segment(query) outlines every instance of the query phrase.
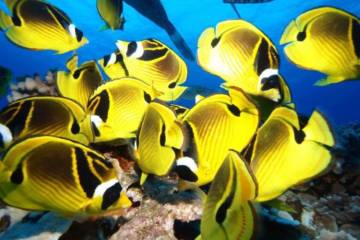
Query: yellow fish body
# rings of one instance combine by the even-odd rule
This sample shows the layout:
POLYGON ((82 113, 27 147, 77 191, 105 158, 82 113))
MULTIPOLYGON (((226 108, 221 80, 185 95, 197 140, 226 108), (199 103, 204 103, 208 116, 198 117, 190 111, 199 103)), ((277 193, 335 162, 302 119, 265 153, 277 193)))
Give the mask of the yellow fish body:
POLYGON ((183 118, 182 121, 188 132, 188 147, 183 154, 184 157, 176 160, 175 172, 181 169, 180 178, 191 182, 191 185, 201 186, 211 182, 230 149, 240 152, 248 145, 256 132, 259 122, 259 114, 257 108, 241 89, 233 88, 229 90, 229 95, 222 94, 218 94, 205 98, 197 103, 183 118))
POLYGON ((277 197, 291 187, 306 180, 310 179, 324 172, 331 164, 331 154, 329 148, 335 145, 334 138, 329 125, 326 120, 318 111, 314 111, 304 127, 301 125, 295 110, 283 107, 275 109, 263 126, 259 130, 254 145, 250 166, 258 182, 259 189, 257 201, 266 201, 277 197))
POLYGON ((179 85, 185 82, 187 77, 187 67, 184 61, 172 50, 164 44, 157 40, 153 39, 149 39, 137 42, 133 41, 131 42, 119 41, 116 43, 119 51, 105 57, 99 61, 100 65, 104 70, 105 73, 112 79, 128 76, 140 79, 152 86, 158 91, 163 93, 163 96, 159 96, 160 100, 169 101, 176 100, 187 88, 179 85))
POLYGON ((249 240, 254 238, 255 226, 256 213, 251 201, 256 198, 257 190, 256 180, 249 169, 247 165, 236 152, 230 151, 217 173, 211 185, 205 205, 200 227, 201 235, 196 239, 217 240, 227 240, 234 239, 249 240))
POLYGON ((122 15, 123 9, 123 1, 121 0, 97 0, 97 9, 101 17, 106 23, 107 27, 113 29, 111 30, 119 29, 123 29, 123 27, 125 20, 122 15))
POLYGON ((302 14, 290 23, 286 28, 279 43, 285 45, 284 50, 287 57, 295 64, 301 68, 318 71, 327 75, 327 78, 319 81, 315 84, 321 86, 344 81, 350 79, 360 78, 360 20, 356 17, 339 9, 331 7, 321 7, 306 12, 302 14))
POLYGON ((139 167, 143 173, 141 181, 141 185, 145 180, 147 174, 153 174, 159 176, 166 175, 171 169, 175 160, 183 146, 184 142, 184 137, 181 124, 177 119, 175 114, 168 106, 155 102, 151 102, 145 114, 137 135, 138 154, 139 156, 137 162, 139 167))
POLYGON ((116 177, 116 174, 111 164, 99 153, 81 144, 68 140, 60 138, 48 136, 37 136, 27 138, 11 146, 4 155, 0 164, 1 168, 0 175, 0 198, 7 204, 14 207, 30 210, 43 211, 51 211, 56 212, 65 216, 83 216, 100 214, 117 209, 126 208, 131 206, 131 202, 126 195, 116 177))
POLYGON ((95 142, 106 142, 121 139, 127 139, 134 138, 146 110, 150 102, 155 98, 155 94, 151 86, 139 80, 132 78, 124 78, 108 82, 99 87, 90 98, 88 103, 87 110, 93 126, 95 135, 95 142))
POLYGON ((88 42, 81 31, 77 29, 66 14, 56 7, 44 1, 36 0, 20 0, 16 1, 7 1, 8 8, 12 10, 12 17, 9 16, 4 12, 0 10, 0 29, 4 30, 8 39, 15 44, 21 47, 34 50, 52 50, 60 54, 75 50, 88 42))
POLYGON ((279 103, 291 101, 290 93, 286 83, 279 73, 279 57, 276 48, 269 38, 257 28, 253 25, 243 20, 230 20, 219 23, 215 28, 207 28, 201 35, 198 41, 198 64, 205 70, 222 78, 225 82, 224 87, 235 86, 239 87, 248 94, 262 96, 279 103))
POLYGON ((39 96, 37 97, 30 97, 21 99, 11 103, 0 112, 0 123, 5 126, 11 131, 6 134, 2 131, 1 133, 2 137, 11 141, 31 135, 43 134, 57 136, 66 138, 86 144, 92 141, 92 132, 90 122, 85 120, 86 114, 84 109, 78 103, 66 98, 56 97, 39 96))
POLYGON ((78 58, 75 54, 67 63, 67 67, 70 72, 60 71, 57 72, 56 86, 60 94, 65 97, 70 98, 78 102, 83 106, 86 107, 89 98, 97 88, 101 85, 102 81, 102 77, 100 72, 95 62, 93 61, 86 62, 79 66, 78 65, 78 58))

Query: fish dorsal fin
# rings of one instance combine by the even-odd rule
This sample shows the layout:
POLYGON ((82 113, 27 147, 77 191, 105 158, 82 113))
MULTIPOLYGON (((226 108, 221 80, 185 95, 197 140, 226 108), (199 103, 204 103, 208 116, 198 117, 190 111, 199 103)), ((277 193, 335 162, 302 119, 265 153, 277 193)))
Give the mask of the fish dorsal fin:
POLYGON ((307 124, 303 129, 307 141, 308 140, 313 141, 330 147, 334 146, 335 142, 335 140, 333 136, 332 131, 327 121, 320 112, 316 110, 312 114, 309 119, 307 124))
POLYGON ((201 221, 201 237, 204 239, 251 239, 254 233, 255 227, 255 212, 249 200, 253 200, 256 196, 257 190, 257 186, 256 181, 246 164, 236 152, 230 151, 216 175, 210 188, 201 221))
POLYGON ((255 104, 244 92, 244 91, 237 87, 231 86, 228 90, 231 98, 231 102, 241 109, 239 110, 244 110, 248 113, 255 115, 259 115, 259 112, 255 104))
POLYGON ((66 65, 67 69, 71 72, 75 70, 77 68, 78 64, 78 56, 79 55, 75 54, 67 61, 66 65))
POLYGON ((290 108, 284 107, 278 107, 273 111, 268 119, 269 120, 275 118, 280 119, 285 122, 289 124, 297 130, 300 130, 300 126, 298 116, 295 110, 290 108))
POLYGON ((221 22, 216 26, 216 33, 219 38, 223 33, 236 28, 244 28, 249 29, 253 31, 258 32, 259 30, 251 24, 248 22, 240 19, 238 20, 229 20, 221 22))

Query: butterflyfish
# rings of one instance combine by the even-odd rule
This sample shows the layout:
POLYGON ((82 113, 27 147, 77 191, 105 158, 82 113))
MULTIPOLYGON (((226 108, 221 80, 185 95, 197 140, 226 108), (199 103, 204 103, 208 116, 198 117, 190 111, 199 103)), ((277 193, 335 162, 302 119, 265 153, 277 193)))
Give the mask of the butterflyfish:
POLYGON ((332 162, 331 148, 335 143, 331 129, 325 117, 318 111, 314 111, 307 121, 300 121, 298 116, 294 109, 283 107, 276 108, 267 120, 259 130, 253 148, 250 165, 258 182, 259 190, 257 201, 266 201, 277 197, 283 193, 289 188, 312 178, 322 173, 330 167, 332 162))
POLYGON ((201 35, 198 41, 198 64, 205 70, 210 73, 218 76, 225 81, 223 87, 235 86, 240 88, 247 93, 253 95, 259 95, 267 98, 277 103, 290 102, 291 98, 288 86, 279 72, 279 58, 278 53, 273 43, 265 34, 252 24, 243 20, 229 20, 217 24, 216 29, 211 27, 206 29, 201 35))
POLYGON ((314 84, 321 86, 341 82, 347 80, 356 79, 360 78, 360 22, 359 18, 342 10, 331 7, 321 7, 306 12, 300 15, 287 26, 280 40, 280 44, 285 44, 284 50, 286 55, 291 62, 304 69, 313 70, 320 72, 328 76, 314 84))
POLYGON ((70 98, 78 102, 83 106, 86 107, 89 98, 93 93, 102 83, 102 77, 98 67, 94 61, 89 61, 82 64, 78 67, 78 56, 74 54, 68 61, 66 65, 69 71, 70 72, 62 71, 58 71, 57 74, 56 85, 58 90, 61 95, 65 97, 70 98))
POLYGON ((0 10, 0 29, 4 31, 7 38, 13 43, 21 47, 33 50, 49 50, 56 51, 57 54, 61 54, 78 49, 89 42, 83 35, 83 32, 75 26, 65 12, 45 1, 37 0, 18 0, 16 1, 6 1, 7 6, 11 11, 11 16, 7 15, 4 11, 0 10))
POLYGON ((8 205, 22 209, 38 211, 52 211, 68 217, 79 216, 99 215, 108 212, 130 207, 132 203, 127 196, 124 189, 117 180, 116 174, 112 166, 106 158, 98 152, 78 143, 66 139, 50 136, 35 136, 26 138, 12 145, 5 153, 0 164, 1 169, 0 174, 0 198, 8 205))
POLYGON ((97 9, 99 14, 104 21, 105 21, 106 25, 105 27, 113 30, 120 29, 122 30, 124 26, 125 20, 123 16, 123 1, 121 0, 97 0, 97 9))

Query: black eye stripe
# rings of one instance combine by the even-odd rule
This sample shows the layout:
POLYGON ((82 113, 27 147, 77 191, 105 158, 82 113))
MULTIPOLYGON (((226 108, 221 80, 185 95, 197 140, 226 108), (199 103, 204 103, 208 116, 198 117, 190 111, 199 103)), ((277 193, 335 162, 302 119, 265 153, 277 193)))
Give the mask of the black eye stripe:
POLYGON ((117 201, 120 197, 122 189, 121 185, 117 182, 105 191, 103 197, 101 207, 102 210, 106 210, 107 209, 117 201))
POLYGON ((132 55, 137 49, 137 43, 135 41, 131 41, 128 45, 126 54, 128 57, 132 55))

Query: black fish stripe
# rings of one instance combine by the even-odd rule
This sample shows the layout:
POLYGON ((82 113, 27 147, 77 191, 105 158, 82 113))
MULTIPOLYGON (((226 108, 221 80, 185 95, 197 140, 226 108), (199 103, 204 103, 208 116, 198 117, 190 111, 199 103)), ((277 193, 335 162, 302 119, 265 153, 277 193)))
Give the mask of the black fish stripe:
POLYGON ((106 122, 108 118, 108 114, 110 106, 110 98, 108 92, 105 90, 103 90, 97 97, 99 97, 99 102, 97 106, 96 107, 95 111, 95 115, 99 116, 104 122, 106 122))
POLYGON ((231 190, 229 194, 226 198, 225 200, 218 209, 216 213, 216 219, 217 223, 221 225, 225 220, 226 219, 227 211, 231 206, 234 200, 237 184, 236 170, 232 163, 230 163, 230 167, 229 172, 232 173, 232 181, 228 182, 228 184, 231 184, 231 190))
POLYGON ((12 11, 12 22, 13 22, 15 26, 21 26, 22 24, 21 20, 19 16, 18 8, 19 4, 22 1, 17 1, 14 5, 12 11))
POLYGON ((355 52, 356 56, 360 59, 360 23, 354 19, 352 19, 352 32, 351 36, 355 52))
POLYGON ((258 49, 255 61, 255 69, 259 77, 264 70, 269 68, 271 63, 269 62, 271 61, 269 58, 269 46, 267 41, 263 38, 262 38, 258 49))
POLYGON ((79 181, 82 188, 86 194, 87 198, 92 198, 96 188, 102 182, 94 175, 89 166, 89 161, 88 163, 87 157, 84 151, 76 146, 75 151, 76 162, 78 177, 79 175, 79 181))
POLYGON ((121 194, 122 188, 118 181, 117 183, 116 183, 105 191, 103 197, 101 207, 102 210, 106 210, 107 209, 112 205, 119 200, 121 194))
POLYGON ((11 131, 13 135, 17 136, 21 134, 22 130, 23 132, 26 126, 26 123, 31 116, 29 114, 33 106, 33 102, 31 101, 24 101, 19 105, 19 109, 16 113, 16 115, 7 125, 11 131))
POLYGON ((17 167, 13 173, 12 173, 10 177, 10 181, 15 184, 21 184, 23 182, 24 178, 23 169, 22 170, 22 165, 20 162, 17 167))
POLYGON ((126 76, 129 76, 129 71, 123 59, 123 55, 120 53, 116 53, 116 62, 118 62, 124 71, 126 76))
POLYGON ((137 43, 135 41, 131 41, 128 45, 127 47, 126 56, 128 57, 132 55, 136 50, 138 46, 137 47, 137 43))
POLYGON ((83 71, 88 70, 90 70, 94 68, 93 66, 87 66, 85 67, 79 68, 75 70, 73 74, 73 78, 78 79, 83 71))
POLYGON ((167 47, 162 49, 148 50, 143 51, 145 52, 144 53, 139 59, 145 61, 151 61, 162 57, 166 55, 168 51, 167 47))
POLYGON ((68 31, 68 27, 71 23, 69 19, 65 13, 59 9, 58 9, 53 6, 49 4, 46 4, 48 11, 52 13, 56 19, 65 30, 68 31))

